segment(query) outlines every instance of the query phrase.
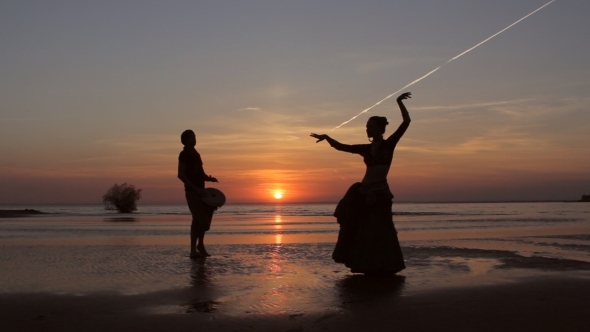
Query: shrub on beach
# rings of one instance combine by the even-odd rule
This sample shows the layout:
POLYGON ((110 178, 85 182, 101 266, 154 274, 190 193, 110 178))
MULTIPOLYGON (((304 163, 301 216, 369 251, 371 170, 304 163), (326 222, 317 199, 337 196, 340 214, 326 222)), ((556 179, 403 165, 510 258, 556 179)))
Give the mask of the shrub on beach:
POLYGON ((103 201, 106 210, 117 210, 121 213, 130 213, 137 210, 136 203, 141 197, 141 193, 142 189, 137 189, 131 184, 124 183, 120 185, 114 184, 103 196, 103 201))

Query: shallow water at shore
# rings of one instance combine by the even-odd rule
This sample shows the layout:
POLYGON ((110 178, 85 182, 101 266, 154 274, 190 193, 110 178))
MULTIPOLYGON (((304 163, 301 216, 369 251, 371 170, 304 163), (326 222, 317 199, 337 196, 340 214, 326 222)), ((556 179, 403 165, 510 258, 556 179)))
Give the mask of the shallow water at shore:
POLYGON ((191 261, 187 256, 189 216, 172 214, 120 216, 84 215, 48 215, 1 220, 0 227, 0 293, 39 293, 85 295, 109 292, 128 296, 170 291, 191 293, 190 300, 179 301, 175 298, 142 308, 148 313, 219 312, 233 315, 274 314, 299 315, 303 313, 329 314, 344 310, 347 304, 365 296, 380 297, 411 296, 436 289, 469 287, 510 283, 532 277, 565 276, 590 280, 590 224, 585 205, 556 204, 536 206, 490 206, 485 211, 479 206, 432 208, 428 211, 406 208, 394 217, 408 268, 394 277, 373 279, 351 274, 344 266, 333 262, 331 256, 339 227, 331 216, 248 214, 217 214, 207 238, 211 258, 191 261))
POLYGON ((525 257, 510 251, 420 246, 404 247, 408 268, 395 276, 372 279, 349 273, 344 266, 332 263, 329 258, 334 245, 330 243, 305 243, 301 244, 240 244, 211 246, 212 257, 199 260, 188 260, 185 246, 151 245, 118 246, 114 245, 84 246, 77 245, 63 246, 3 246, 0 256, 3 271, 0 284, 0 293, 42 293, 88 295, 105 292, 126 295, 136 295, 172 290, 191 293, 191 303, 173 301, 143 308, 149 313, 180 313, 192 310, 219 311, 233 315, 256 314, 285 314, 338 312, 343 309, 343 304, 364 296, 409 296, 434 289, 453 287, 467 287, 511 283, 523 278, 566 275, 590 280, 590 262, 541 257, 525 257))

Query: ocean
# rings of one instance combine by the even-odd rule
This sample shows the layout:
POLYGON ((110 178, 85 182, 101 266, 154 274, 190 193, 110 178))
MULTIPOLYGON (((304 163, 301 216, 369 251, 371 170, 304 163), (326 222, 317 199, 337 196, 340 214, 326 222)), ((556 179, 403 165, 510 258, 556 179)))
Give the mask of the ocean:
MULTIPOLYGON (((190 215, 185 205, 140 205, 136 213, 125 215, 106 210, 100 205, 60 205, 0 206, 0 209, 35 209, 48 214, 0 219, 0 293, 46 293, 83 295, 104 292, 134 295, 188 287, 202 289, 194 303, 217 303, 228 314, 294 312, 332 308, 339 311, 342 287, 358 281, 343 265, 332 262, 331 255, 339 228, 333 215, 335 204, 238 204, 225 206, 217 211, 205 240, 212 257, 197 262, 188 258, 190 215)), ((386 290, 403 296, 441 287, 467 287, 471 285, 494 284, 530 277, 565 273, 590 279, 590 203, 492 203, 394 204, 392 213, 408 269, 398 273, 394 288, 386 290)), ((149 310, 172 312, 195 309, 184 304, 170 304, 149 310)))
MULTIPOLYGON (((483 236, 494 237, 494 233, 507 232, 520 236, 536 236, 561 230, 575 232, 577 228, 585 229, 590 221, 590 204, 574 202, 545 202, 541 203, 486 203, 394 204, 392 209, 393 219, 402 241, 481 238, 483 236)), ((191 214, 186 205, 151 205, 139 206, 137 212, 130 214, 120 214, 115 211, 108 211, 101 205, 0 205, 0 209, 35 209, 46 214, 8 220, 4 220, 0 225, 0 239, 7 240, 23 239, 54 240, 71 238, 103 236, 115 237, 136 236, 186 236, 191 214)), ((207 233, 210 238, 218 235, 235 236, 238 243, 243 236, 254 235, 282 236, 305 235, 309 238, 297 237, 302 242, 326 242, 314 240, 319 234, 327 240, 336 236, 339 228, 333 215, 336 204, 232 204, 224 206, 215 212, 211 230, 207 233)), ((559 255, 575 256, 575 250, 569 250, 559 255)), ((582 242, 584 237, 572 237, 577 238, 582 242)))

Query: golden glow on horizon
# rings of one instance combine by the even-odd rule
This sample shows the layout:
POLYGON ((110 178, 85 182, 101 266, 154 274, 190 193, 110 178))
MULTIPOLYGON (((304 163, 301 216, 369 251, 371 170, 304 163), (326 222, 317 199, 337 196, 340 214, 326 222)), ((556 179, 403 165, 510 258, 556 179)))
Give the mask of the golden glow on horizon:
POLYGON ((283 193, 281 192, 275 192, 274 194, 274 198, 278 200, 279 200, 283 197, 283 193))

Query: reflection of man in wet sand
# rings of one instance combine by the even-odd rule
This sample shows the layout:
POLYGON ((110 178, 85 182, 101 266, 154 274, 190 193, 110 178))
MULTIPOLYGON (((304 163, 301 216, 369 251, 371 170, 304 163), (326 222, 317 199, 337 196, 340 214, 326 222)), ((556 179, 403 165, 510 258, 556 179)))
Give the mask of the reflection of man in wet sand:
POLYGON ((204 236, 206 231, 209 230, 213 214, 214 208, 204 203, 202 199, 206 194, 204 181, 219 182, 216 178, 205 174, 202 161, 200 155, 195 148, 196 144, 196 138, 195 133, 191 130, 186 130, 181 135, 181 141, 184 146, 183 151, 179 154, 178 174, 178 178, 184 183, 186 200, 190 211, 192 215, 191 234, 191 243, 190 258, 197 258, 210 256, 207 252, 204 245, 204 236))

